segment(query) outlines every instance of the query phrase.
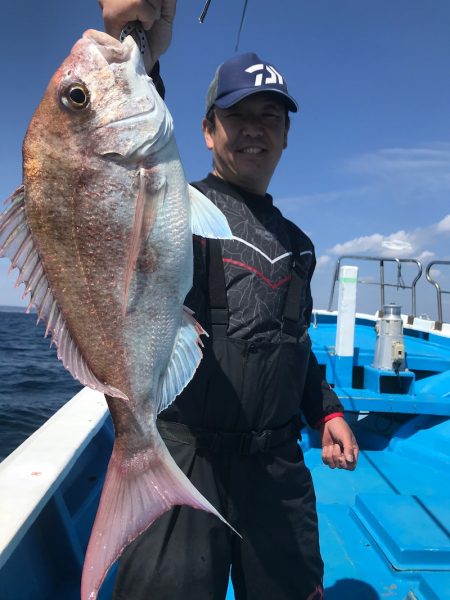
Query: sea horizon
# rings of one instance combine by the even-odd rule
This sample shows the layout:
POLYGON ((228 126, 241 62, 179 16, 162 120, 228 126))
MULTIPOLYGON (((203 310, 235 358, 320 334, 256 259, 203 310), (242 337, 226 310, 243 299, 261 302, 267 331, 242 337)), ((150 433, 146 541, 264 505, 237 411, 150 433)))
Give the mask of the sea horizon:
MULTIPOLYGON (((26 306, 25 306, 0 305, 0 312, 10 312, 19 313, 21 312, 25 313, 26 311, 26 306)), ((32 308, 30 312, 34 312, 34 307, 33 309, 32 308)))

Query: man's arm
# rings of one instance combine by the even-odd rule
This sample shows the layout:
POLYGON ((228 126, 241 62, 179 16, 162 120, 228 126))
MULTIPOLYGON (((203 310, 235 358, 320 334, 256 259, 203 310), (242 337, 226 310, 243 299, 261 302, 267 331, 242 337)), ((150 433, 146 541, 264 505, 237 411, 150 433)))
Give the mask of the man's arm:
POLYGON ((176 0, 99 0, 106 32, 115 38, 119 38, 121 32, 125 25, 130 22, 139 21, 146 33, 149 50, 148 54, 144 56, 146 69, 150 72, 161 55, 167 50, 171 41, 173 24, 176 8, 176 0))
MULTIPOLYGON (((322 448, 322 461, 331 468, 339 468, 352 470, 356 467, 359 450, 358 445, 352 431, 344 419, 343 407, 334 391, 324 378, 317 360, 313 352, 311 352, 306 377, 302 404, 302 408, 309 425, 315 428, 319 428, 322 448)), ((309 290, 308 306, 305 312, 305 316, 309 326, 312 309, 312 298, 309 290)), ((313 260, 308 277, 310 283, 315 267, 315 260, 313 260)))

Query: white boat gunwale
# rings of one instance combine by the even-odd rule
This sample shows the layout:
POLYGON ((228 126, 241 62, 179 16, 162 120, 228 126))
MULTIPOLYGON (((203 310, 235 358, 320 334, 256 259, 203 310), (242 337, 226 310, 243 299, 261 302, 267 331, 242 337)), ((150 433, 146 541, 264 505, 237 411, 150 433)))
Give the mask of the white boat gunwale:
POLYGON ((87 388, 83 388, 0 464, 0 568, 5 564, 48 501, 57 490, 84 450, 103 425, 110 414, 103 394, 87 388))

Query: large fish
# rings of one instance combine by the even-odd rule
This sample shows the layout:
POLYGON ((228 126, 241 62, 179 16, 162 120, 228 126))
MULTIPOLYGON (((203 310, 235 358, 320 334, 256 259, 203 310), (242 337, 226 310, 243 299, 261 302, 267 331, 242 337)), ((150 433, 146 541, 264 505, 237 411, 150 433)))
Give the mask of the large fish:
POLYGON ((40 317, 45 320, 64 366, 82 383, 106 394, 115 429, 115 442, 85 560, 82 582, 82 600, 95 599, 107 570, 127 545, 173 505, 185 504, 211 512, 222 518, 177 467, 158 433, 155 418, 190 381, 201 359, 200 336, 204 331, 182 303, 193 282, 192 232, 207 237, 232 237, 225 217, 208 199, 187 184, 174 140, 171 116, 144 68, 139 50, 130 36, 122 44, 106 34, 90 30, 79 40, 53 78, 29 126, 23 145, 24 184, 13 194, 0 222, 0 255, 9 257, 20 272, 18 282, 23 282, 40 317))

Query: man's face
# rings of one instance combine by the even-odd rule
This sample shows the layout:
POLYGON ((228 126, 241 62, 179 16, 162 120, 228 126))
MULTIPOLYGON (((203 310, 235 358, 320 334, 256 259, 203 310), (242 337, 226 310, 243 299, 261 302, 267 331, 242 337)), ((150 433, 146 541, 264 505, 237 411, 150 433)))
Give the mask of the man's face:
POLYGON ((284 103, 273 93, 262 92, 253 94, 227 109, 215 108, 215 126, 205 119, 203 121, 203 130, 207 147, 212 151, 214 160, 214 173, 229 182, 257 194, 265 194, 282 152, 287 145, 288 123, 286 119, 286 109, 284 103))

